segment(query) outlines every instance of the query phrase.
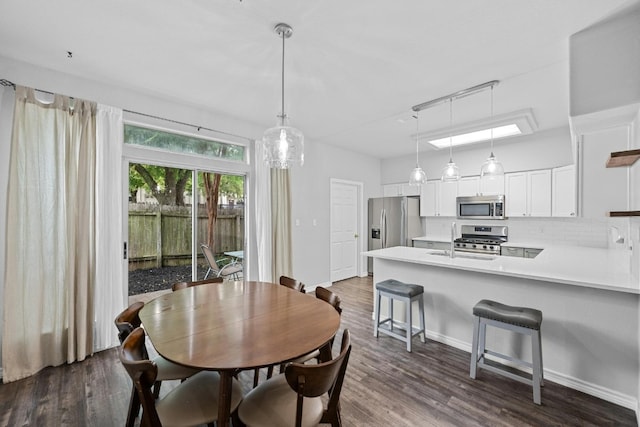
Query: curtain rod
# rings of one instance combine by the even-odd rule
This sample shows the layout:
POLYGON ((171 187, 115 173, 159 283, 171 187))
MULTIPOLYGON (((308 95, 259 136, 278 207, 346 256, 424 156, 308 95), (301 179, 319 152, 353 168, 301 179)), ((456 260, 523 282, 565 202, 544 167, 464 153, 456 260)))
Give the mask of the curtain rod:
POLYGON ((413 111, 418 112, 425 109, 433 106, 440 103, 448 100, 460 98, 471 95, 480 91, 487 88, 492 87, 498 84, 500 80, 493 80, 488 82, 487 82, 471 87, 428 101, 414 106, 412 108, 413 111))
MULTIPOLYGON (((204 130, 214 132, 219 134, 238 138, 246 140, 250 142, 254 142, 254 139, 247 137, 239 135, 202 126, 192 124, 149 114, 148 114, 125 109, 121 110, 125 112, 172 123, 195 128, 197 131, 204 130)), ((0 79, 0 86, 11 87, 15 90, 17 86, 12 82, 6 79, 0 79)), ((52 92, 35 88, 34 90, 47 94, 54 95, 52 92)))

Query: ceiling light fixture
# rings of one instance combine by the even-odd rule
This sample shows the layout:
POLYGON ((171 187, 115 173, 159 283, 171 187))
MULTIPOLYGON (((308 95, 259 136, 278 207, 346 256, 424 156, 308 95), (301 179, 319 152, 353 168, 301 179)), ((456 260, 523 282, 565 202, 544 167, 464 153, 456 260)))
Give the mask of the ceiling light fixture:
POLYGON ((290 26, 284 23, 279 23, 274 28, 277 35, 282 37, 282 105, 281 114, 277 116, 279 119, 279 125, 269 129, 264 132, 263 139, 265 150, 265 160, 271 168, 287 169, 296 164, 303 165, 304 161, 304 137, 301 131, 287 125, 288 120, 284 106, 284 70, 285 48, 285 39, 291 37, 293 30, 290 26))
MULTIPOLYGON (((452 182, 460 180, 460 174, 458 166, 453 162, 452 157, 452 139, 451 134, 449 138, 450 158, 448 163, 445 167, 442 174, 441 179, 444 182, 452 182)), ((453 126, 453 97, 449 100, 450 126, 450 130, 453 126)))
POLYGON ((426 182, 426 174, 423 169, 419 165, 419 124, 418 111, 415 115, 416 123, 416 167, 412 171, 409 178, 409 185, 414 186, 420 186, 426 182))
MULTIPOLYGON (((484 163, 481 168, 481 178, 493 179, 504 176, 504 168, 502 164, 497 160, 493 152, 493 148, 494 132, 492 127, 491 132, 491 150, 490 155, 484 163)), ((492 84, 491 89, 491 119, 493 119, 494 109, 493 86, 492 84)))

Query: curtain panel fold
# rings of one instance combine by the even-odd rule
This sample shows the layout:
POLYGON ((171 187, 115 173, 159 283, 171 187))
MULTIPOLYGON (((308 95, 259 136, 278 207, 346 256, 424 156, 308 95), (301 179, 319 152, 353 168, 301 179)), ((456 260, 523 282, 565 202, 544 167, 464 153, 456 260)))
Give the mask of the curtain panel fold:
MULTIPOLYGON (((96 184, 97 165, 96 124, 97 104, 55 94, 51 103, 38 100, 33 89, 17 86, 11 148, 7 210, 7 237, 4 300, 4 316, 2 364, 4 381, 8 382, 29 376, 43 368, 83 360, 93 352, 98 318, 104 325, 106 314, 96 315, 94 307, 104 304, 115 305, 114 301, 96 300, 97 256, 103 257, 95 243, 106 232, 95 225, 98 212, 96 184)), ((111 342, 111 337, 105 337, 103 343, 111 342)), ((109 185, 121 180, 120 176, 109 185)), ((116 305, 123 304, 121 297, 116 305)), ((121 282, 110 286, 122 286, 121 282)))
POLYGON ((281 275, 293 277, 292 259, 291 208, 290 173, 288 169, 277 169, 273 168, 271 171, 271 189, 272 243, 273 247, 272 254, 272 264, 273 280, 277 283, 281 275))

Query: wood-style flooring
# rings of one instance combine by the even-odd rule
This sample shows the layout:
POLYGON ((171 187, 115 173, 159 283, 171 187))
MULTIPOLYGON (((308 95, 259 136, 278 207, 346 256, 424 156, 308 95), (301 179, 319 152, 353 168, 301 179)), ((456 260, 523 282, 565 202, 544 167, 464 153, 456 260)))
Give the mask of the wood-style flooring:
MULTIPOLYGON (((469 378, 469 353, 429 340, 424 344, 415 338, 412 353, 406 353, 404 342, 382 335, 376 340, 372 335, 372 293, 371 278, 355 278, 335 283, 331 289, 343 299, 342 327, 351 330, 353 347, 341 399, 343 426, 637 426, 637 420, 633 411, 545 380, 541 406, 533 404, 531 387, 482 370, 476 381, 469 378)), ((83 362, 44 370, 29 378, 0 386, 0 426, 122 426, 125 421, 131 382, 117 358, 116 351, 112 349, 97 354, 83 362)), ((250 389, 253 376, 248 372, 240 375, 245 391, 250 389)), ((163 395, 173 386, 167 382, 163 387, 163 395)), ((338 336, 334 352, 341 341, 338 336)))

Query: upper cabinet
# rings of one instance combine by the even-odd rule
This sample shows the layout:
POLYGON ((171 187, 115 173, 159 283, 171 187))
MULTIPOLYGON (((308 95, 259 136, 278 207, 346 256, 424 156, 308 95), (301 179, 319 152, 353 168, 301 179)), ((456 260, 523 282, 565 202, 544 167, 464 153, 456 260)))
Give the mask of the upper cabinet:
POLYGON ((546 217, 551 216, 551 170, 540 170, 505 174, 505 189, 506 215, 509 217, 518 217, 529 216, 546 217))
POLYGON ((563 167, 552 169, 552 216, 557 217, 576 217, 576 198, 577 194, 576 183, 576 169, 574 165, 565 166, 563 167))
POLYGON ((400 183, 396 184, 389 184, 383 185, 383 196, 386 197, 409 196, 420 196, 420 186, 411 186, 407 183, 400 183))
POLYGON ((420 205, 420 216, 456 216, 456 199, 458 192, 458 182, 442 182, 439 180, 431 180, 422 186, 420 205))
POLYGON ((480 176, 469 176, 467 177, 462 177, 458 182, 458 196, 477 196, 480 192, 480 176))
POLYGON ((500 195, 505 194, 505 179, 503 175, 499 177, 491 178, 479 178, 479 189, 481 195, 500 195))

